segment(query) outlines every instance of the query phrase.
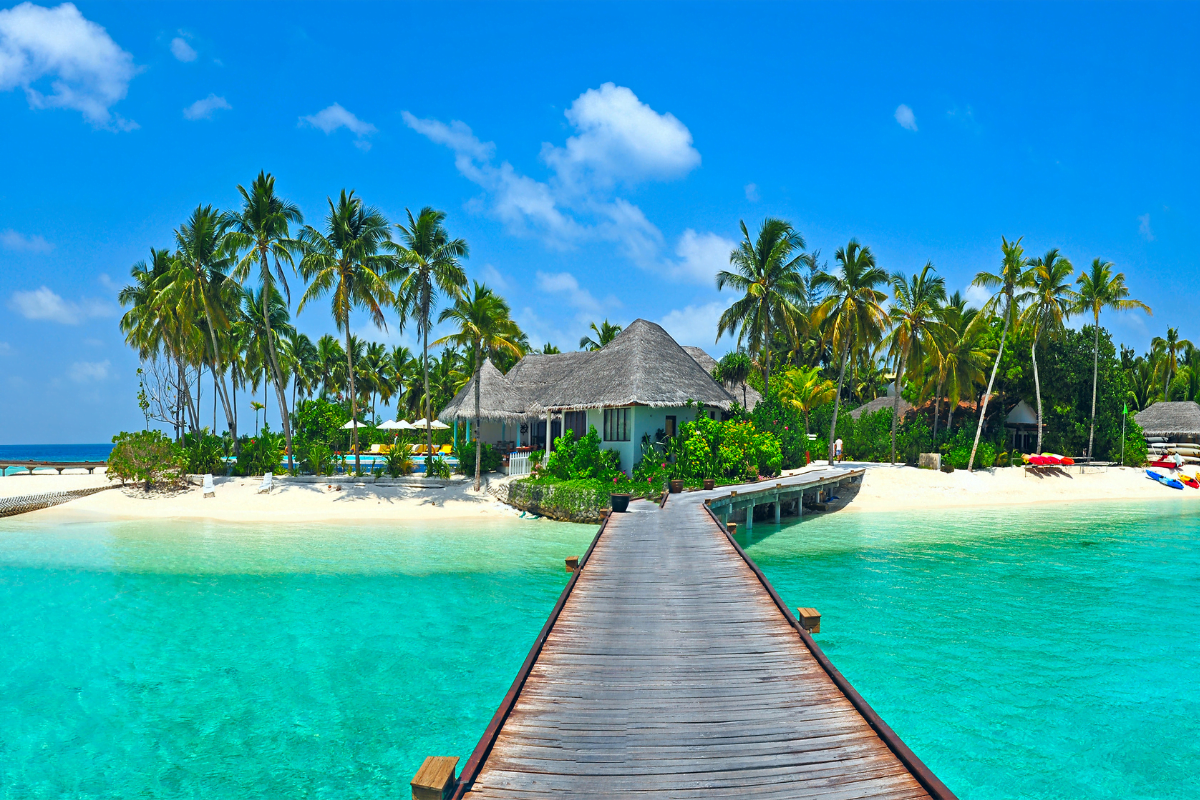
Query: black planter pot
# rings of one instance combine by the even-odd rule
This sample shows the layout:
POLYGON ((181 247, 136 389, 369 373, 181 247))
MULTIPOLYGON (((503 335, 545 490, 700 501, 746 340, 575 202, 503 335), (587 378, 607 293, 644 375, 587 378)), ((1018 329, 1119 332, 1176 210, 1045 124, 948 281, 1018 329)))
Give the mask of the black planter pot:
POLYGON ((683 488, 683 480, 669 480, 669 493, 681 493, 683 488))
POLYGON ((707 491, 715 488, 715 479, 703 479, 703 489, 707 491))
POLYGON ((629 493, 612 493, 610 496, 610 504, 612 512, 617 513, 622 513, 627 511, 630 498, 629 493))

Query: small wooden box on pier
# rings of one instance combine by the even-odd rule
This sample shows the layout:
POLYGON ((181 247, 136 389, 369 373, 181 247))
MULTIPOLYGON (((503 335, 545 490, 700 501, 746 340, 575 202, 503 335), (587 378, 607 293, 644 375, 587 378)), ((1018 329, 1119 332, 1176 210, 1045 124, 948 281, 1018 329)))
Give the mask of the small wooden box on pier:
POLYGON ((427 757, 411 782, 413 800, 447 800, 452 794, 455 787, 455 770, 459 759, 455 757, 427 757))
POLYGON ((572 573, 578 570, 580 557, 577 556, 566 557, 565 561, 566 571, 572 573))
POLYGON ((802 608, 797 608, 797 618, 801 626, 811 633, 819 633, 821 616, 820 612, 814 608, 802 608))

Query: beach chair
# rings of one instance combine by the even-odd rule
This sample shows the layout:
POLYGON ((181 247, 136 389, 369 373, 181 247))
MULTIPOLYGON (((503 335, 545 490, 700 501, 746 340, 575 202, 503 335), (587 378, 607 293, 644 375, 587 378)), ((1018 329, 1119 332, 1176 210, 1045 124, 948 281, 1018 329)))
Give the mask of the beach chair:
POLYGON ((452 455, 452 444, 446 444, 442 445, 438 452, 443 455, 452 455))
POLYGON ((376 455, 381 454, 381 449, 382 445, 378 444, 373 444, 370 449, 369 454, 376 455))
POLYGON ((205 474, 203 480, 203 498, 211 497, 215 497, 215 491, 213 479, 213 475, 211 474, 205 474))
POLYGON ((273 488, 273 475, 271 472, 267 472, 263 477, 263 481, 259 488, 258 493, 270 493, 273 488))

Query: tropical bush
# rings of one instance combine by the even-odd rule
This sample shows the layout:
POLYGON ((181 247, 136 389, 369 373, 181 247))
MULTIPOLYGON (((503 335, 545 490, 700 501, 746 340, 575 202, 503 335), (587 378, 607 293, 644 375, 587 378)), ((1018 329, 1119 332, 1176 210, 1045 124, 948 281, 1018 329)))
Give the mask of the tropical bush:
POLYGON ((182 447, 187 472, 193 474, 206 474, 210 473, 223 474, 227 468, 223 458, 225 447, 225 443, 222 437, 211 434, 207 427, 196 433, 185 433, 182 438, 182 447))
MULTIPOLYGON (((316 444, 322 445, 331 450, 337 450, 346 437, 342 427, 349 419, 349 411, 343 404, 330 402, 323 399, 299 400, 292 416, 293 424, 293 440, 297 453, 303 453, 310 446, 316 444)), ((360 428, 360 436, 366 429, 360 428)))
POLYGON ((572 430, 567 430, 564 435, 557 438, 545 469, 545 474, 558 480, 579 480, 594 479, 609 481, 620 472, 620 455, 614 450, 600 449, 601 440, 594 426, 589 426, 589 432, 576 442, 572 430))
POLYGON ((761 475, 772 475, 780 473, 783 461, 779 440, 769 432, 758 431, 752 421, 735 419, 721 422, 702 416, 680 426, 679 436, 665 442, 661 450, 643 448, 643 457, 635 469, 635 478, 653 481, 660 476, 667 479, 732 479, 755 480, 761 475))
POLYGON ((313 442, 305 445, 300 451, 300 460, 301 468, 314 475, 331 475, 334 469, 333 452, 328 445, 318 442, 313 442))
POLYGON ((434 478, 449 479, 451 476, 451 471, 448 462, 441 456, 439 455, 432 458, 429 465, 427 477, 434 478))
POLYGON ((283 433, 272 433, 265 425, 259 435, 253 438, 243 438, 234 468, 236 474, 246 476, 258 476, 270 472, 277 472, 284 456, 285 442, 283 433))
POLYGON ((409 450, 407 447, 393 447, 387 454, 385 465, 387 473, 393 478, 410 475, 413 471, 414 467, 414 463, 409 450))
POLYGON ((123 482, 132 481, 143 483, 147 492, 156 485, 178 485, 183 481, 186 468, 186 459, 181 448, 158 430, 145 430, 132 433, 122 432, 113 437, 113 449, 107 461, 106 470, 108 476, 118 478, 123 482))
MULTIPOLYGON (((476 454, 475 444, 467 443, 456 452, 459 473, 473 476, 475 472, 476 454)), ((501 454, 491 445, 484 443, 482 447, 482 453, 480 459, 480 472, 485 473, 499 470, 502 464, 501 454)))

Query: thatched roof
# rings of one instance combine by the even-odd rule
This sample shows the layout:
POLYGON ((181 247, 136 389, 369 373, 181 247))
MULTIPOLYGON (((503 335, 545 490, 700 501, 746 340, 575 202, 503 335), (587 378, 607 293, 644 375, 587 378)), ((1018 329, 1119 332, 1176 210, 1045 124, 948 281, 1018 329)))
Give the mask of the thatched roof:
MULTIPOLYGON (((488 360, 484 360, 480 370, 480 419, 499 422, 513 422, 537 415, 541 410, 537 403, 529 398, 527 394, 516 387, 488 360)), ((473 376, 439 414, 438 419, 446 423, 471 420, 475 417, 474 406, 475 378, 473 376)))
MULTIPOLYGON (((746 411, 752 411, 761 399, 761 394, 753 387, 745 383, 734 383, 724 382, 724 388, 737 400, 741 402, 744 396, 746 411)), ((683 346, 683 350, 693 357, 706 373, 711 375, 718 362, 708 353, 700 347, 690 346, 683 346)))
POLYGON ((569 352, 556 354, 546 354, 532 353, 525 356, 504 375, 513 386, 535 400, 550 387, 574 371, 578 370, 585 362, 594 356, 595 352, 569 352))
MULTIPOLYGON (((857 420, 864 414, 871 414, 885 409, 891 411, 894 409, 895 397, 881 396, 857 408, 847 412, 851 417, 857 420)), ((899 410, 901 419, 913 409, 913 405, 901 397, 899 403, 899 410)))
POLYGON ((1200 405, 1192 401, 1177 401, 1173 402, 1158 402, 1135 414, 1135 418, 1145 435, 1154 436, 1189 435, 1200 435, 1200 405))
POLYGON ((660 326, 639 318, 625 328, 612 342, 573 365, 559 381, 535 396, 544 408, 569 410, 636 405, 656 407, 678 407, 691 400, 706 406, 727 410, 735 399, 722 387, 660 326))

